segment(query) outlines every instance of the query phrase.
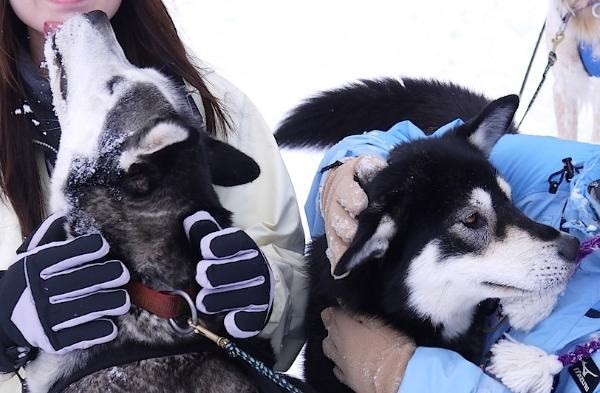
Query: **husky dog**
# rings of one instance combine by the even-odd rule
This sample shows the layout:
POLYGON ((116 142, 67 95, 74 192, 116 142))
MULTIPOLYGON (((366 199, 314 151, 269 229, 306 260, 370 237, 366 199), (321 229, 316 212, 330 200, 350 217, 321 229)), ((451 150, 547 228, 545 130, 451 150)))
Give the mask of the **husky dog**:
MULTIPOLYGON (((185 217, 199 210, 206 210, 224 227, 230 225, 230 213, 221 206, 212 184, 228 186, 250 182, 258 176, 260 169, 252 159, 229 145, 209 138, 185 98, 185 90, 155 70, 137 68, 128 62, 115 37, 106 15, 98 11, 70 19, 47 42, 45 50, 54 102, 63 134, 52 183, 51 209, 67 211, 70 233, 77 235, 98 230, 107 238, 116 257, 124 261, 131 273, 132 279, 156 290, 188 289, 194 286, 195 259, 187 242, 182 223, 185 217), (226 171, 231 167, 245 170, 226 171)), ((245 372, 221 352, 209 352, 174 355, 159 354, 155 357, 95 371, 62 388, 62 392, 101 392, 112 391, 135 392, 253 392, 257 390, 245 372)), ((168 321, 133 305, 130 312, 118 319, 119 337, 113 342, 59 356, 42 353, 27 368, 27 381, 31 393, 55 391, 63 380, 79 373, 82 369, 120 354, 130 355, 133 351, 192 346, 201 339, 194 336, 179 336, 170 326, 168 321)))
POLYGON ((550 0, 546 25, 546 41, 549 49, 553 47, 553 40, 564 26, 564 38, 556 47, 557 60, 553 68, 554 81, 554 107, 558 133, 559 137, 570 139, 577 139, 579 109, 586 103, 590 104, 593 116, 593 124, 591 138, 591 142, 600 142, 600 2, 596 0, 550 0))
POLYGON ((327 306, 341 306, 355 312, 382 318, 386 323, 413 338, 418 345, 452 349, 473 362, 480 362, 483 348, 483 319, 493 299, 499 299, 514 327, 530 328, 550 312, 574 269, 579 243, 575 238, 527 218, 511 202, 511 188, 486 159, 495 143, 512 128, 511 122, 518 105, 517 96, 507 96, 491 102, 484 97, 452 84, 408 79, 402 81, 387 79, 375 81, 364 81, 316 96, 295 109, 276 132, 277 142, 286 147, 311 146, 328 146, 345 136, 375 129, 385 130, 398 121, 408 119, 424 130, 431 130, 459 117, 469 121, 438 138, 427 138, 396 146, 390 153, 387 166, 366 184, 361 184, 368 197, 368 205, 358 217, 358 227, 354 238, 335 268, 334 276, 346 278, 334 280, 325 251, 327 247, 325 236, 315 239, 309 249, 310 283, 305 371, 306 381, 318 390, 347 391, 332 374, 333 365, 323 354, 321 345, 326 333, 319 314, 327 306))

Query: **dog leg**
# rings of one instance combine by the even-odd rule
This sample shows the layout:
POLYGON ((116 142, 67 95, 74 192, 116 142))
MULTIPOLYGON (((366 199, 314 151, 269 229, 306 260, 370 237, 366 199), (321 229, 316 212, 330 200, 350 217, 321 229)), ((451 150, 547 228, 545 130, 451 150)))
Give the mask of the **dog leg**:
POLYGON ((577 140, 578 113, 578 98, 570 96, 564 93, 568 90, 557 83, 554 87, 554 107, 557 126, 557 130, 559 138, 577 140))

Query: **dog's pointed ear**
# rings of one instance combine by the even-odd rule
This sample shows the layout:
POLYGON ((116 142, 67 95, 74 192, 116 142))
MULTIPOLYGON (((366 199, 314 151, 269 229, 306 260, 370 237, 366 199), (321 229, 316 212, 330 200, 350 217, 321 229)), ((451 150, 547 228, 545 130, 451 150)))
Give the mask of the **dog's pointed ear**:
POLYGON ((119 160, 119 166, 123 169, 128 170, 131 165, 139 161, 140 157, 147 156, 160 151, 168 147, 187 140, 190 136, 190 132, 185 128, 173 123, 165 122, 160 123, 153 127, 147 132, 133 137, 128 143, 123 151, 119 160))
POLYGON ((381 258, 385 255, 388 250, 391 241, 396 234, 398 229, 394 220, 389 214, 382 214, 383 209, 376 205, 367 207, 359 216, 357 232, 345 253, 342 256, 333 270, 332 274, 335 279, 340 279, 345 277, 357 268, 371 260, 381 258))
POLYGON ((213 184, 221 186, 229 187, 248 183, 256 179, 260 174, 260 167, 252 158, 228 144, 211 138, 207 138, 206 144, 208 155, 208 163, 210 170, 213 184))
POLYGON ((515 95, 508 95, 494 101, 487 105, 477 117, 471 120, 462 127, 457 130, 458 134, 467 138, 470 143, 480 149, 486 156, 490 155, 491 151, 500 138, 512 129, 511 124, 515 113, 519 105, 519 98, 515 95))

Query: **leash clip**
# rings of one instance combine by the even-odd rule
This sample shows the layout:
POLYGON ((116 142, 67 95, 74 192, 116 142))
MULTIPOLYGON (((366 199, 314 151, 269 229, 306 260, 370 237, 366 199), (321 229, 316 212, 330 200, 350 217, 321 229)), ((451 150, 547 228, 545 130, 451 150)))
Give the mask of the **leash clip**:
MULTIPOLYGON (((198 323, 198 316, 196 308, 194 303, 192 299, 188 293, 182 290, 173 290, 167 292, 173 295, 177 295, 181 297, 185 300, 189 307, 191 315, 189 321, 195 325, 199 324, 198 323)), ((189 326, 185 327, 180 326, 173 318, 169 318, 169 323, 175 332, 181 335, 188 335, 195 331, 194 327, 189 326)))
POLYGON ((552 52, 556 53, 557 48, 562 41, 563 41, 565 37, 564 30, 556 33, 556 34, 552 39, 552 44, 553 44, 551 53, 552 52))
POLYGON ((188 324, 194 333, 205 337, 219 346, 219 347, 224 348, 230 343, 230 340, 224 337, 219 336, 200 324, 189 319, 188 324))

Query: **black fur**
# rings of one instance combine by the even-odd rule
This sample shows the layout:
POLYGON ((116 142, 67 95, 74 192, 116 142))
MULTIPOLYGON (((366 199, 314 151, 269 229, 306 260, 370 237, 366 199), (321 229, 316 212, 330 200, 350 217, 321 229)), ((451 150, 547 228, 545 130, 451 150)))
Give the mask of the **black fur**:
MULTIPOLYGON (((203 130, 195 125, 194 120, 181 113, 171 113, 172 109, 163 97, 150 96, 156 117, 142 120, 128 117, 139 113, 125 105, 117 105, 107 118, 105 136, 114 135, 124 121, 127 125, 138 124, 141 131, 133 136, 116 149, 105 152, 93 163, 75 160, 65 192, 73 209, 69 215, 73 232, 77 234, 86 232, 91 227, 99 229, 111 245, 112 256, 123 261, 130 271, 132 280, 139 281, 152 288, 194 288, 195 266, 199 257, 191 248, 183 230, 183 219, 199 210, 206 210, 224 227, 231 226, 231 213, 222 207, 211 184, 234 185, 252 181, 260 173, 257 164, 249 157, 232 147, 208 137, 203 130), (139 143, 140 135, 157 123, 166 121, 189 130, 188 139, 141 158, 125 172, 116 166, 122 152, 139 143), (95 168, 86 176, 84 169, 95 168), (237 171, 226 171, 236 165, 237 171)), ((95 391, 90 386, 127 391, 148 391, 149 383, 158 391, 170 390, 218 392, 255 391, 250 379, 236 364, 221 353, 180 355, 138 362, 90 375, 71 385, 65 392, 95 391), (157 370, 152 379, 140 379, 140 372, 152 374, 152 370, 157 370), (225 377, 226 383, 213 384, 215 376, 225 377)), ((116 341, 95 347, 89 351, 97 356, 105 356, 116 348, 127 347, 130 342, 162 345, 203 339, 197 336, 181 338, 171 332, 166 322, 133 305, 128 315, 119 318, 120 336, 116 341)), ((246 343, 250 352, 272 366, 274 359, 270 346, 266 340, 252 339, 246 343)), ((127 101, 140 103, 148 94, 148 86, 141 85, 132 89, 127 101)), ((205 318, 204 322, 215 332, 226 335, 219 318, 205 318)))
MULTIPOLYGON (((78 119, 90 119, 90 127, 86 130, 95 148, 93 152, 85 150, 71 153, 68 148, 59 151, 57 161, 64 163, 64 171, 55 171, 53 196, 64 203, 71 232, 74 236, 99 230, 111 244, 111 256, 122 261, 130 271, 132 279, 156 290, 189 289, 196 287, 195 276, 199 250, 193 250, 186 237, 183 225, 184 218, 200 210, 208 211, 224 228, 231 225, 231 213, 221 205, 213 185, 233 186, 250 182, 258 177, 260 169, 254 160, 235 148, 210 138, 205 131, 202 119, 194 115, 185 98, 185 89, 179 88, 164 76, 147 69, 136 69, 124 59, 106 15, 98 11, 90 16, 76 16, 64 24, 51 41, 54 58, 47 59, 49 64, 63 64, 59 71, 79 67, 81 89, 68 90, 69 83, 51 83, 64 138, 72 137, 82 131, 71 123, 63 124, 64 119, 76 113, 78 119), (74 47, 98 57, 97 63, 81 62, 82 55, 73 53, 74 47), (101 98, 85 107, 91 114, 71 107, 70 103, 90 101, 101 98), (57 173, 67 178, 58 182, 57 173)), ((62 392, 210 392, 221 393, 258 391, 253 379, 233 360, 220 351, 168 356, 138 361, 94 372, 71 384, 62 392)), ((27 368, 29 388, 35 393, 47 391, 56 381, 79 373, 89 363, 137 348, 179 348, 204 339, 194 334, 183 336, 173 330, 168 321, 132 304, 130 312, 115 319, 119 333, 114 341, 58 356, 42 352, 27 368)), ((269 365, 275 363, 271 346, 267 339, 254 338, 242 341, 241 346, 269 365)), ((201 320, 217 334, 226 335, 220 316, 201 320)), ((72 75, 51 73, 51 77, 66 82, 72 75)))
MULTIPOLYGON (((553 242, 560 237, 558 230, 531 221, 515 208, 499 186, 496 171, 486 159, 490 149, 502 134, 514 131, 511 121, 519 101, 513 95, 491 103, 485 97, 453 84, 422 80, 404 80, 402 84, 396 80, 387 79, 378 81, 363 81, 344 88, 323 93, 296 108, 275 133, 281 146, 330 146, 346 136, 374 129, 385 130, 401 120, 409 120, 426 131, 432 131, 457 118, 469 121, 441 138, 424 139, 395 147, 390 154, 387 167, 379 172, 370 183, 363 185, 369 201, 368 207, 358 216, 358 232, 335 268, 336 275, 349 274, 346 278, 334 280, 330 272, 330 264, 325 253, 327 246, 324 236, 314 239, 309 248, 310 295, 307 316, 306 331, 308 339, 304 366, 306 381, 317 389, 342 392, 350 390, 338 382, 332 372, 333 363, 323 355, 321 346, 326 333, 319 314, 324 308, 341 304, 349 311, 380 317, 388 324, 412 337, 417 345, 447 348, 458 352, 473 362, 481 360, 483 344, 483 320, 496 300, 484 300, 473 311, 470 327, 456 338, 444 338, 444 326, 432 322, 428 316, 418 314, 407 302, 409 291, 405 280, 412 262, 428 243, 437 238, 441 252, 439 264, 448 256, 480 253, 489 240, 484 237, 475 241, 466 241, 449 230, 457 221, 457 213, 469 198, 469 192, 475 188, 482 188, 491 195, 498 221, 489 237, 505 239, 508 225, 520 228, 544 242, 553 242), (392 217, 397 230, 390 239, 387 250, 358 258, 385 215, 392 217), (477 147, 468 139, 485 127, 489 140, 477 147)), ((482 223, 475 222, 473 231, 482 223)))
MULTIPOLYGON (((338 89, 319 94, 307 100, 292 111, 281 123, 275 133, 278 144, 283 147, 300 147, 304 146, 325 147, 331 146, 347 136, 373 130, 387 130, 400 120, 409 119, 418 127, 428 134, 445 124, 458 118, 466 120, 473 118, 491 101, 486 97, 455 84, 431 80, 405 78, 401 81, 390 78, 375 80, 363 80, 338 89)), ((516 130, 511 125, 511 131, 516 130)))

